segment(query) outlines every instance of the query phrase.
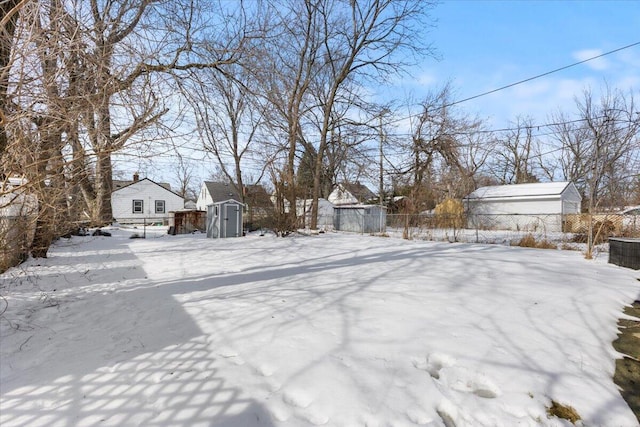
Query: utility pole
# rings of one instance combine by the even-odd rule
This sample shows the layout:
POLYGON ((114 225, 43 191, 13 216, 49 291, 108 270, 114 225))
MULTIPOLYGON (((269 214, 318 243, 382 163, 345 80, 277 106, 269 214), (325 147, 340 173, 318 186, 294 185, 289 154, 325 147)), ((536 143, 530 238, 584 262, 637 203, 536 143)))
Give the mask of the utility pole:
POLYGON ((384 182, 383 178, 384 174, 383 159, 384 159, 383 148, 384 139, 383 120, 383 115, 389 112, 388 108, 384 108, 380 113, 379 118, 379 202, 381 206, 384 206, 384 182))

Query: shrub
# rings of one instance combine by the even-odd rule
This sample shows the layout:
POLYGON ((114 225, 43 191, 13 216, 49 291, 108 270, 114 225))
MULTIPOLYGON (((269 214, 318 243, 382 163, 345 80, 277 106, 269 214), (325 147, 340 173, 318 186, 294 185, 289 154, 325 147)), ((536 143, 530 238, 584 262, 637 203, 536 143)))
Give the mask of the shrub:
POLYGON ((519 242, 515 244, 515 246, 531 248, 546 249, 558 249, 556 244, 545 239, 539 240, 541 241, 536 241, 535 237, 531 234, 528 234, 521 238, 519 242))
MULTIPOLYGON (((613 236, 615 233, 615 226, 612 221, 608 220, 598 221, 594 222, 592 232, 592 240, 594 245, 602 244, 607 242, 609 237, 613 236)), ((575 234, 573 238, 572 237, 572 242, 577 243, 588 243, 588 230, 587 232, 575 234)))
POLYGON ((534 248, 536 247, 536 242, 535 238, 532 234, 528 234, 521 238, 521 240, 515 246, 534 248))

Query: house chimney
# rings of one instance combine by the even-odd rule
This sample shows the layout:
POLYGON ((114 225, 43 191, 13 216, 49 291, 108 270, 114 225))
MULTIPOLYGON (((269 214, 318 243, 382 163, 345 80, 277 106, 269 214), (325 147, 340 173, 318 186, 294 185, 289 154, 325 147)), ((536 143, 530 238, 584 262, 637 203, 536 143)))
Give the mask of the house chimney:
POLYGON ((135 182, 139 181, 139 175, 137 172, 133 174, 133 182, 135 182))

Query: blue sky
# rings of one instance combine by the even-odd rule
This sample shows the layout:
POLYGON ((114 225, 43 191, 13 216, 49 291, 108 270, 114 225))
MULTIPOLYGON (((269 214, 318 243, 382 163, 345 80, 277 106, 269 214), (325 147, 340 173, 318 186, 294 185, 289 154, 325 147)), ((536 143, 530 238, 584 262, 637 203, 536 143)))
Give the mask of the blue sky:
MULTIPOLYGON (((453 85, 456 100, 473 96, 640 41, 640 1, 457 1, 443 1, 433 9, 432 16, 437 20, 427 37, 438 51, 441 60, 428 59, 413 71, 413 77, 403 79, 401 89, 419 99, 421 94, 440 87, 449 80, 453 85)), ((640 45, 586 63, 491 95, 460 104, 467 111, 490 119, 490 127, 497 128, 505 126, 518 116, 529 116, 542 123, 550 114, 561 109, 569 113, 575 111, 573 98, 587 88, 591 88, 595 94, 606 83, 611 87, 627 91, 631 89, 637 94, 640 89, 640 45)))

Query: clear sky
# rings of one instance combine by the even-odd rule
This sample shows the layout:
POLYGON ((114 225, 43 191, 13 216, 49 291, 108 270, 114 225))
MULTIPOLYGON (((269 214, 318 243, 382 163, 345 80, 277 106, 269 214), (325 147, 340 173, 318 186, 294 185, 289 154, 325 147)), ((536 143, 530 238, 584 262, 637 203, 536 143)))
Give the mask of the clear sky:
MULTIPOLYGON (((428 36, 439 53, 441 60, 428 59, 413 72, 413 77, 404 79, 401 85, 402 91, 411 91, 417 99, 429 90, 434 90, 451 80, 457 101, 593 57, 640 41, 640 1, 455 1, 442 1, 433 9, 432 14, 436 21, 428 36)), ((518 116, 529 116, 542 123, 552 114, 560 109, 570 113, 575 112, 573 97, 579 96, 585 88, 591 88, 595 94, 604 84, 627 91, 633 89, 637 95, 640 88, 640 45, 502 91, 460 104, 467 111, 489 118, 492 128, 504 127, 518 116)))

